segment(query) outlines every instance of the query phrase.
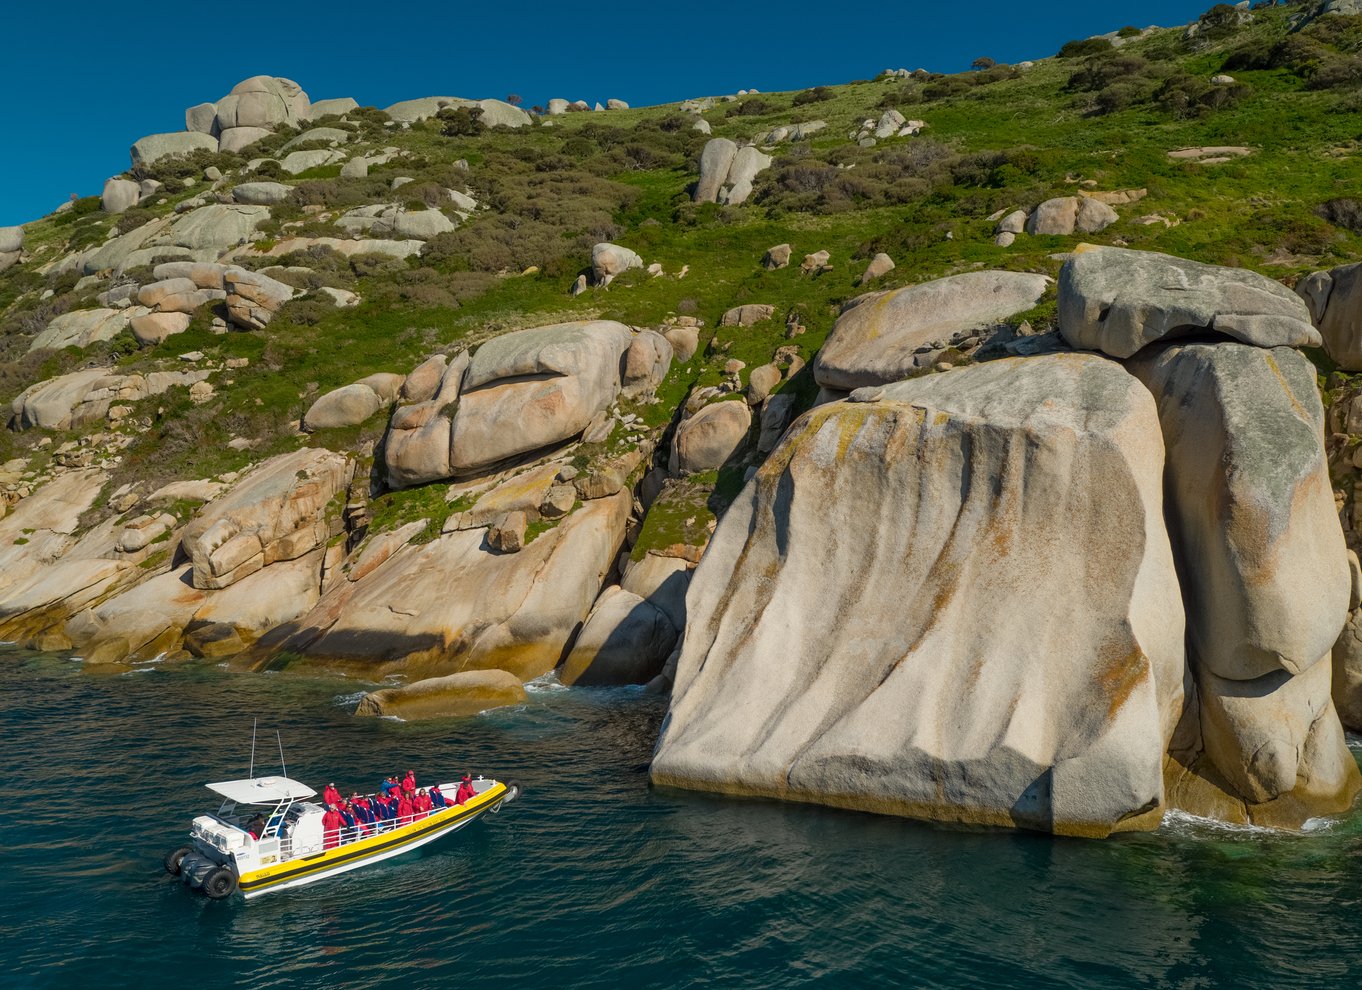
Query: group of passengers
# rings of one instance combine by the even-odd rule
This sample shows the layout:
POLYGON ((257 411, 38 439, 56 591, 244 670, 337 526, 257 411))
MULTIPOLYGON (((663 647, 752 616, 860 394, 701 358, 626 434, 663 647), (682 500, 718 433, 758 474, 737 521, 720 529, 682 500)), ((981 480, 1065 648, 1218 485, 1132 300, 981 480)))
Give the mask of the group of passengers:
POLYGON ((395 776, 387 777, 373 795, 363 797, 356 791, 346 800, 332 782, 328 784, 322 795, 326 810, 322 819, 324 848, 329 849, 385 831, 405 826, 425 818, 434 812, 465 803, 476 794, 470 775, 464 774, 454 799, 446 798, 438 784, 418 789, 414 771, 409 769, 401 779, 395 776))

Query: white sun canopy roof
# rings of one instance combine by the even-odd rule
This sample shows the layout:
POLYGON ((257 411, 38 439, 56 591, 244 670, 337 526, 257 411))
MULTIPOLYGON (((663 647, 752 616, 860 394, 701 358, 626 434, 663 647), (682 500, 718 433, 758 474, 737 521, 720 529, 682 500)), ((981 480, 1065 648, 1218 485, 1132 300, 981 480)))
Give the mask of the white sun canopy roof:
POLYGON ((226 799, 239 804, 274 804, 287 799, 299 800, 315 796, 316 792, 305 784, 286 777, 271 776, 265 777, 209 783, 208 788, 226 799))

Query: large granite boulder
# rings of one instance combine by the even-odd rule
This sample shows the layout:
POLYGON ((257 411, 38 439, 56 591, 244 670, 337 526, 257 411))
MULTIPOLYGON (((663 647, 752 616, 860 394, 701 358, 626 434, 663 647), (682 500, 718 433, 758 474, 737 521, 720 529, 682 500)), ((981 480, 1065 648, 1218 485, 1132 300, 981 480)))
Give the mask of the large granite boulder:
POLYGON ((321 449, 304 449, 269 459, 253 469, 227 493, 208 505, 185 527, 181 542, 185 554, 193 561, 193 586, 202 589, 222 589, 278 561, 296 559, 327 543, 333 521, 326 509, 348 483, 349 466, 345 456, 321 449))
POLYGON ((609 321, 590 321, 527 329, 506 334, 484 343, 473 356, 462 383, 462 392, 453 421, 450 463, 455 475, 471 474, 519 455, 560 443, 582 432, 619 395, 622 358, 632 342, 634 333, 625 325, 609 321))
POLYGON ((501 126, 516 128, 532 124, 532 119, 528 113, 502 101, 492 99, 472 100, 456 97, 428 97, 398 102, 385 109, 390 118, 401 123, 410 123, 436 116, 443 109, 451 107, 478 107, 483 111, 479 121, 488 126, 501 126))
POLYGON ((703 150, 700 161, 700 176, 693 194, 693 202, 706 203, 718 202, 719 194, 728 176, 731 167, 738 153, 738 147, 734 142, 726 138, 715 138, 707 142, 703 150))
POLYGON ((520 678, 505 670, 490 669, 486 670, 471 670, 368 693, 360 699, 355 714, 361 716, 397 717, 405 720, 469 716, 491 709, 525 703, 527 696, 520 678))
POLYGON ((141 196, 141 189, 139 183, 120 177, 114 177, 105 181, 101 196, 101 207, 104 212, 111 214, 121 213, 136 205, 141 196))
POLYGON ((310 113, 310 99, 297 83, 284 78, 260 75, 252 77, 239 83, 216 104, 215 125, 219 138, 219 148, 223 151, 237 151, 267 135, 281 126, 300 126, 308 120, 310 113))
POLYGON ((21 259, 24 241, 24 231, 22 226, 0 227, 0 273, 15 265, 21 259))
POLYGON ((228 319, 231 323, 244 330, 261 330, 267 325, 281 306, 293 297, 295 291, 291 286, 263 274, 232 266, 224 271, 223 276, 228 319))
POLYGON ((1190 640, 1197 663, 1222 679, 1249 680, 1280 671, 1298 675, 1328 656, 1347 618, 1351 582, 1346 548, 1334 502, 1323 443, 1324 416, 1313 365, 1297 351, 1282 347, 1270 349, 1228 343, 1169 345, 1143 355, 1128 365, 1156 397, 1166 447, 1169 528, 1180 554, 1190 640))
POLYGON ((606 242, 595 244, 592 250, 592 267, 594 280, 597 285, 607 285, 617 276, 628 270, 643 267, 642 258, 631 249, 606 242))
POLYGON ((898 381, 930 362, 934 344, 946 344, 955 333, 990 327, 1037 305, 1046 291, 1048 280, 1039 274, 997 271, 967 273, 869 296, 843 312, 816 358, 814 368, 815 379, 822 387, 846 390, 898 381))
POLYGON ((302 428, 307 431, 355 426, 365 422, 387 404, 372 387, 363 383, 355 383, 331 391, 321 396, 309 407, 302 420, 302 428))
POLYGON ((1295 289, 1307 304, 1314 324, 1319 330, 1329 357, 1347 371, 1362 371, 1362 262, 1338 267, 1331 270, 1312 273, 1299 281, 1295 289))
POLYGON ((355 99, 348 98, 334 98, 312 101, 308 115, 309 120, 317 120, 323 117, 332 115, 343 116, 360 106, 355 99))
POLYGON ((53 319, 46 328, 34 337, 29 346, 29 351, 70 347, 84 348, 96 343, 110 340, 127 328, 132 319, 151 312, 148 307, 132 306, 121 309, 102 308, 89 310, 77 310, 65 313, 53 319))
POLYGON ((566 685, 605 686, 647 683, 660 672, 677 639, 678 631, 664 613, 641 597, 618 587, 611 587, 606 590, 595 604, 560 671, 560 680, 566 685))
POLYGON ((632 341, 626 353, 622 375, 622 383, 626 388, 643 389, 654 387, 665 378, 673 358, 673 346, 665 336, 652 330, 642 330, 632 341))
POLYGON ((232 189, 232 198, 238 203, 250 205, 273 205, 284 201, 292 195, 293 187, 283 183, 267 181, 241 183, 232 189))
POLYGON ((773 158, 750 146, 739 149, 734 158, 725 181, 725 188, 720 191, 719 202, 731 205, 742 204, 751 195, 754 177, 772 164, 773 158))
POLYGON ((218 139, 211 135, 195 131, 178 132, 148 135, 136 141, 129 150, 133 167, 149 165, 165 157, 188 154, 200 150, 214 152, 218 151, 218 139))
POLYGON ((586 618, 622 543, 632 500, 626 491, 614 496, 589 502, 512 554, 493 553, 482 529, 454 531, 419 546, 408 545, 361 579, 331 588, 309 614, 263 638, 255 649, 256 665, 267 666, 283 653, 294 666, 341 668, 376 678, 398 671, 413 677, 441 676, 466 670, 502 669, 528 681, 555 668, 575 631, 586 618))
POLYGON ((706 406, 680 424, 674 433, 670 455, 669 471, 675 475, 715 470, 724 465, 741 447, 751 429, 752 415, 746 402, 724 401, 706 406))
POLYGON ((1183 707, 1183 616, 1171 547, 1162 520, 1163 451, 1153 399, 1120 365, 1093 356, 1055 355, 1001 361, 887 386, 869 401, 824 405, 801 417, 720 522, 688 593, 689 618, 672 701, 651 769, 657 784, 814 802, 912 817, 1094 836, 1157 825, 1164 808, 1163 757, 1183 707), (1033 608, 1037 587, 1061 608, 1033 608))
POLYGON ((1321 346, 1322 339, 1310 322, 1310 313, 1298 295, 1271 279, 1250 271, 1214 266, 1157 253, 1116 248, 1097 248, 1076 253, 1063 266, 1059 280, 1059 323, 1062 336, 1075 348, 1098 350, 1119 358, 1128 358, 1152 341, 1210 332, 1262 347, 1321 346))
POLYGON ((122 375, 105 368, 85 369, 36 383, 25 390, 11 402, 11 429, 22 430, 34 427, 52 430, 70 429, 103 419, 115 402, 132 402, 163 393, 172 387, 191 387, 212 375, 209 369, 122 375))
POLYGON ((401 398, 408 400, 393 413, 384 445, 386 483, 393 488, 403 488, 451 477, 453 473, 450 462, 453 416, 470 359, 467 351, 462 351, 448 362, 442 355, 424 362, 405 381, 401 398))

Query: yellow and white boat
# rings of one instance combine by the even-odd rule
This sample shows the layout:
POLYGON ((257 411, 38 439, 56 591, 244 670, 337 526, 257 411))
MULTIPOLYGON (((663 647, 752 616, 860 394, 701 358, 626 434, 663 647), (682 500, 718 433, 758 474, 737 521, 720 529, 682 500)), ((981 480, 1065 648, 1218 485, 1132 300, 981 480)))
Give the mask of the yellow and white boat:
MULTIPOLYGON (((467 825, 485 813, 495 813, 518 796, 520 787, 479 776, 472 781, 474 793, 465 803, 414 815, 323 832, 324 805, 309 800, 318 792, 288 777, 272 776, 211 783, 206 786, 224 799, 218 813, 196 816, 190 832, 191 844, 174 850, 164 859, 167 871, 216 900, 238 891, 247 899, 325 879, 417 849, 467 825)), ((447 799, 457 792, 458 782, 439 785, 447 799)))

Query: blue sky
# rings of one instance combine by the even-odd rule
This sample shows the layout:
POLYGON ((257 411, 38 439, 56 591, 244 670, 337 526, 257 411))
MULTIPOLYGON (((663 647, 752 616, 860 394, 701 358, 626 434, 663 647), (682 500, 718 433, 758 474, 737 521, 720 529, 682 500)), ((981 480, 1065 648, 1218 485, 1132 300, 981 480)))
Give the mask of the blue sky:
POLYGON ((128 146, 144 134, 183 129, 183 108, 221 97, 239 80, 257 74, 283 75, 299 82, 313 99, 347 96, 378 107, 430 94, 482 98, 521 94, 527 107, 556 96, 593 102, 616 96, 638 106, 751 88, 774 92, 869 77, 888 66, 962 72, 979 55, 1010 62, 1053 54, 1064 41, 1122 27, 1188 23, 1214 0, 1105 1, 1094 3, 994 0, 841 4, 795 2, 706 4, 631 2, 609 4, 368 2, 216 4, 154 0, 127 5, 20 1, 5 11, 7 84, 0 100, 0 227, 45 215, 74 193, 98 194, 105 178, 128 168, 128 146))

